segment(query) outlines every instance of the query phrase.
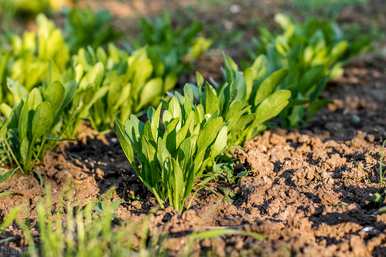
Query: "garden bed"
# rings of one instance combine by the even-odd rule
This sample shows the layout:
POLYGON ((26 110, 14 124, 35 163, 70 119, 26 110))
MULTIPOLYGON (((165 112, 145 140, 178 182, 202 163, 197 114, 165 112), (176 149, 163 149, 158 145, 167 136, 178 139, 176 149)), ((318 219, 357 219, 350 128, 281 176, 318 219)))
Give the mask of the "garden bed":
MULTIPOLYGON (((381 152, 381 139, 386 137, 386 121, 384 111, 386 107, 386 77, 381 71, 385 61, 370 57, 370 60, 359 60, 349 65, 343 78, 331 84, 326 93, 332 100, 331 104, 320 113, 308 127, 300 131, 277 130, 268 132, 247 143, 244 149, 237 150, 235 156, 240 160, 238 169, 245 168, 251 170, 247 176, 243 176, 235 186, 224 183, 211 184, 210 190, 202 190, 193 201, 192 208, 181 215, 174 213, 172 209, 156 210, 156 202, 127 168, 126 160, 116 139, 111 135, 101 140, 86 134, 83 142, 63 144, 56 152, 49 155, 40 168, 45 182, 50 184, 55 195, 69 182, 74 185, 76 198, 81 204, 115 186, 118 197, 127 201, 118 211, 122 219, 139 220, 151 212, 151 226, 153 230, 171 233, 175 238, 169 241, 171 249, 179 250, 184 242, 181 237, 190 231, 220 226, 230 226, 258 232, 266 236, 267 240, 257 241, 239 236, 201 242, 201 252, 211 248, 225 255, 240 253, 267 256, 383 256, 386 250, 386 214, 376 215, 379 206, 373 200, 375 193, 382 193, 384 186, 379 183, 379 160, 381 152)), ((32 211, 44 191, 37 178, 16 176, 0 185, 0 191, 9 191, 13 194, 0 200, 1 211, 6 211, 14 206, 25 204, 32 211)), ((9 248, 22 248, 22 243, 15 239, 9 248)))
MULTIPOLYGON (((266 132, 234 150, 235 165, 233 171, 234 184, 224 179, 211 183, 192 198, 191 208, 178 215, 172 208, 159 209, 157 202, 130 169, 115 134, 98 135, 86 125, 82 126, 78 141, 63 142, 53 152, 49 153, 35 170, 38 175, 23 176, 18 174, 0 184, 0 192, 6 192, 0 199, 0 214, 4 215, 16 206, 25 206, 19 215, 31 219, 36 219, 36 205, 46 191, 43 185, 49 185, 55 203, 64 189, 72 191, 75 201, 80 207, 115 187, 113 198, 123 200, 116 216, 123 220, 138 222, 149 217, 151 234, 166 233, 170 235, 164 244, 176 257, 186 242, 185 236, 192 232, 218 227, 230 227, 259 233, 266 238, 259 240, 244 236, 225 236, 220 238, 201 240, 194 251, 202 255, 212 251, 220 256, 386 256, 386 212, 379 213, 380 208, 386 205, 386 195, 385 184, 380 183, 380 163, 382 155, 386 149, 382 149, 382 142, 386 137, 386 56, 376 53, 353 59, 347 64, 343 77, 329 83, 324 96, 331 100, 305 128, 297 130, 274 129, 266 132), (375 200, 378 194, 382 202, 375 200)), ((0 236, 0 240, 7 238, 6 243, 0 243, 0 256, 20 256, 26 245, 19 229, 14 226, 0 236)), ((201 60, 203 67, 218 67, 221 62, 216 55, 211 59, 208 55, 201 60)), ((206 77, 220 78, 218 73, 210 72, 206 74, 207 68, 203 68, 206 77)))

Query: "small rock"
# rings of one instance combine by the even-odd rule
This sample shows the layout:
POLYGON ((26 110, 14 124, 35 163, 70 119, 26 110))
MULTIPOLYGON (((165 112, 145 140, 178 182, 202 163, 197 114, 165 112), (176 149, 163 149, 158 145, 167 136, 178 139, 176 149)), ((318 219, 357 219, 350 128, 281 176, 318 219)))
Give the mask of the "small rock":
POLYGON ((232 14, 236 14, 240 12, 241 10, 240 6, 236 4, 234 4, 230 6, 230 9, 229 9, 232 14))
POLYGON ((105 174, 103 170, 99 168, 98 167, 95 171, 97 178, 102 179, 103 178, 105 174))
POLYGON ((364 228, 363 227, 362 231, 370 235, 375 235, 379 233, 379 232, 376 228, 369 226, 368 226, 364 228))
POLYGON ((172 214, 168 212, 169 213, 167 213, 163 216, 162 221, 163 222, 165 223, 170 221, 172 217, 172 214))
POLYGON ((355 115, 352 115, 351 119, 351 123, 356 126, 359 126, 361 124, 361 120, 359 116, 354 114, 355 115))

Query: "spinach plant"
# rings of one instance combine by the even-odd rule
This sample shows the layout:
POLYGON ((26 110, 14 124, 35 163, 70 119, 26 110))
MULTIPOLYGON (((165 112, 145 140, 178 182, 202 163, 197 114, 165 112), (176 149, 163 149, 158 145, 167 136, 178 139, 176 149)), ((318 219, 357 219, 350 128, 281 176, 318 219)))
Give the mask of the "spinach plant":
POLYGON ((31 171, 36 163, 41 160, 48 149, 55 144, 56 138, 61 121, 63 111, 66 106, 70 103, 74 93, 74 88, 69 85, 62 85, 59 81, 40 88, 35 88, 11 110, 3 113, 8 117, 1 127, 0 134, 0 141, 8 156, 8 163, 16 169, 27 174, 31 171))
POLYGON ((149 57, 152 61, 155 68, 155 72, 156 76, 161 76, 173 74, 177 77, 190 71, 191 64, 203 54, 211 45, 211 41, 199 35, 202 29, 202 25, 197 22, 193 22, 190 26, 174 28, 170 15, 165 14, 152 20, 150 19, 142 19, 140 25, 141 29, 139 42, 136 42, 136 45, 142 46, 146 45, 149 57))
POLYGON ((90 115, 90 110, 94 104, 104 96, 107 92, 108 88, 101 86, 103 82, 105 74, 105 69, 102 63, 98 62, 88 70, 86 72, 81 65, 77 65, 66 74, 67 80, 72 82, 75 92, 74 96, 69 105, 65 106, 65 109, 63 117, 63 136, 67 139, 71 139, 75 138, 79 127, 83 121, 89 119, 90 115))
MULTIPOLYGON (((54 23, 49 20, 43 15, 39 15, 37 18, 37 32, 25 32, 22 37, 15 35, 11 37, 11 48, 9 56, 9 60, 7 64, 8 68, 8 72, 7 76, 23 85, 28 91, 37 86, 41 86, 45 80, 60 80, 61 74, 66 69, 69 59, 69 49, 60 30, 56 27, 54 23)), ((18 103, 9 103, 15 105, 18 103)))
MULTIPOLYGON (((138 49, 130 55, 111 45, 107 52, 101 48, 95 50, 91 48, 85 49, 81 49, 74 59, 77 80, 79 83, 79 91, 82 91, 79 97, 87 95, 85 102, 89 103, 89 106, 84 114, 94 128, 101 132, 109 130, 113 127, 114 121, 116 117, 122 122, 128 119, 129 115, 137 113, 150 105, 157 105, 165 93, 173 88, 176 82, 174 75, 163 77, 157 77, 154 71, 154 67, 147 54, 146 48, 138 49), (97 76, 91 75, 95 69, 99 70, 101 74, 97 76), (93 95, 98 96, 92 101, 90 101, 93 95)), ((78 107, 82 105, 76 104, 74 106, 78 107)))
POLYGON ((224 150, 227 144, 227 128, 222 117, 205 115, 203 105, 194 105, 193 94, 190 90, 184 97, 180 95, 172 97, 166 102, 160 104, 157 109, 149 108, 147 112, 147 121, 143 122, 133 115, 123 124, 117 120, 115 130, 123 150, 130 164, 138 177, 143 183, 154 195, 161 207, 165 207, 166 203, 172 206, 176 211, 181 212, 185 207, 185 202, 206 172, 210 172, 217 158, 224 150))
POLYGON ((105 46, 109 43, 116 41, 122 35, 112 26, 112 17, 111 13, 105 10, 95 12, 89 9, 72 8, 66 12, 65 29, 66 41, 67 41, 72 52, 75 53, 81 48, 89 46, 96 48, 101 46, 105 46))
POLYGON ((280 69, 270 74, 267 70, 265 56, 260 56, 253 65, 242 73, 232 59, 225 57, 225 81, 217 88, 206 81, 204 90, 201 88, 204 83, 202 79, 198 79, 200 86, 195 91, 200 103, 204 106, 205 113, 212 116, 219 116, 223 118, 228 128, 228 146, 231 147, 239 145, 243 145, 245 141, 252 138, 266 128, 266 123, 277 116, 288 105, 291 94, 289 90, 278 89, 278 86, 287 74, 287 69, 280 69))
POLYGON ((303 23, 296 23, 286 16, 279 14, 274 18, 283 30, 282 34, 276 35, 271 33, 266 29, 262 29, 258 53, 267 55, 269 70, 275 70, 281 68, 288 68, 288 74, 279 88, 288 89, 292 91, 292 99, 291 103, 281 115, 283 124, 290 127, 296 127, 303 124, 312 118, 318 110, 328 102, 319 96, 324 89, 328 80, 337 78, 342 75, 343 71, 342 67, 347 58, 359 52, 366 46, 365 42, 359 44, 349 44, 339 27, 333 22, 317 19, 310 19, 303 23))

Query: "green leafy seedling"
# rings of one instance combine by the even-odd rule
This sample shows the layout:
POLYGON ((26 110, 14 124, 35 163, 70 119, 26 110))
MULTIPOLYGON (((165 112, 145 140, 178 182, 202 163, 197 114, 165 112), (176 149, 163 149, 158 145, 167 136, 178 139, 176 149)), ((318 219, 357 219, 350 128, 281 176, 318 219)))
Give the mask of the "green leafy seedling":
POLYGON ((200 57, 211 45, 211 40, 198 35, 202 30, 202 26, 199 22, 194 22, 188 26, 174 28, 171 17, 166 12, 165 14, 152 20, 150 19, 142 19, 140 23, 141 31, 138 42, 134 43, 138 46, 142 46, 146 45, 149 57, 152 61, 155 68, 155 74, 158 76, 172 76, 172 74, 177 77, 190 71, 192 63, 200 57))
POLYGON ((186 94, 194 94, 200 103, 204 106, 204 110, 207 115, 222 117, 226 123, 228 128, 228 147, 243 145, 246 140, 251 139, 266 128, 266 123, 279 115, 282 110, 288 105, 291 94, 289 90, 282 90, 277 88, 287 73, 287 69, 281 69, 271 73, 266 72, 265 57, 261 56, 252 67, 248 68, 244 73, 240 71, 232 59, 225 57, 225 80, 217 89, 208 82, 204 83, 201 77, 197 80, 202 82, 196 87, 191 85, 187 88, 193 87, 189 90, 185 90, 186 94), (203 90, 201 84, 205 84, 204 89, 203 90))
POLYGON ((303 125, 310 121, 319 110, 329 102, 321 97, 321 95, 328 81, 340 77, 343 73, 343 65, 347 59, 369 47, 367 41, 359 40, 356 42, 350 42, 339 27, 333 22, 325 20, 313 18, 309 19, 303 23, 297 23, 287 16, 281 14, 275 15, 275 20, 282 29, 282 33, 277 35, 271 33, 266 29, 262 29, 258 47, 258 55, 263 54, 267 56, 267 66, 269 71, 273 71, 279 69, 288 69, 288 73, 278 88, 291 90, 292 95, 291 102, 281 114, 282 125, 289 127, 298 127, 303 125))
POLYGON ((69 49, 65 41, 60 29, 56 27, 54 23, 48 19, 43 15, 39 15, 36 20, 37 22, 37 32, 25 32, 22 37, 15 35, 11 37, 11 56, 8 69, 9 77, 23 85, 29 91, 34 87, 42 85, 44 81, 49 80, 53 81, 60 80, 61 74, 66 68, 69 60, 69 49))
POLYGON ((119 39, 122 34, 114 28, 112 24, 112 17, 111 13, 105 10, 94 12, 89 9, 72 8, 66 12, 65 28, 66 40, 68 43, 72 52, 75 53, 81 48, 90 46, 94 48, 97 48, 101 46, 105 46, 109 43, 113 42, 119 39))
POLYGON ((159 105, 156 109, 150 108, 147 112, 147 122, 142 122, 133 114, 124 125, 117 121, 115 130, 127 159, 139 178, 149 190, 153 193, 161 207, 165 207, 167 202, 178 212, 182 212, 185 207, 185 203, 201 177, 213 167, 217 157, 223 153, 227 144, 227 129, 222 118, 205 115, 202 105, 195 105, 192 98, 188 96, 184 97, 180 95, 171 98, 166 102, 159 105))
POLYGON ((25 99, 21 100, 19 104, 14 108, 7 118, 0 131, 0 139, 2 144, 8 155, 8 163, 24 173, 28 174, 37 162, 41 160, 46 152, 52 145, 52 143, 56 141, 55 137, 57 126, 61 121, 62 114, 64 109, 70 102, 74 93, 73 88, 65 86, 58 82, 40 88, 36 88, 31 91, 25 99))

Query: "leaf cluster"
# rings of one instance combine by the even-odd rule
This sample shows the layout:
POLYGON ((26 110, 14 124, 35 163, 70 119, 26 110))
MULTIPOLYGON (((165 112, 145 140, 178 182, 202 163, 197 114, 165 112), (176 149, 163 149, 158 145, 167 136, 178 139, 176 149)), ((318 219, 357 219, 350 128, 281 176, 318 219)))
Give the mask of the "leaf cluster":
POLYGON ((45 153, 49 148, 51 144, 55 140, 56 131, 60 125, 62 114, 64 109, 71 101, 74 94, 74 88, 69 85, 64 87, 59 81, 48 86, 33 89, 26 98, 21 100, 17 106, 4 114, 8 117, 2 126, 0 132, 0 142, 3 148, 7 149, 8 159, 8 163, 16 165, 17 168, 24 173, 29 173, 37 162, 41 160, 45 153))
POLYGON ((178 94, 167 101, 160 104, 156 109, 150 108, 147 112, 147 122, 142 122, 133 114, 124 125, 117 121, 116 126, 116 132, 124 152, 138 177, 155 197, 163 208, 167 202, 177 211, 181 212, 185 207, 185 203, 190 194, 206 170, 214 165, 216 158, 225 150, 227 143, 227 128, 224 121, 221 117, 206 115, 203 106, 194 104, 194 94, 191 87, 186 86, 184 96, 178 94))
POLYGON ((227 124, 229 133, 228 147, 243 145, 245 141, 252 138, 267 127, 265 123, 274 118, 286 107, 292 93, 288 90, 277 89, 280 83, 287 74, 287 69, 280 69, 271 73, 267 71, 265 56, 260 56, 253 65, 241 73, 236 64, 233 60, 226 56, 224 72, 225 76, 225 81, 217 88, 206 81, 203 91, 200 86, 197 89, 197 97, 204 107, 206 114, 221 116, 227 124))
POLYGON ((270 32, 266 28, 261 29, 261 36, 258 47, 258 53, 267 55, 269 70, 274 70, 282 68, 288 69, 288 74, 279 87, 283 89, 289 89, 292 93, 292 99, 291 103, 281 115, 283 125, 289 127, 297 127, 304 124, 312 118, 318 110, 328 102, 320 96, 325 87, 328 80, 337 78, 341 76, 343 72, 342 65, 351 56, 356 54, 367 46, 365 41, 358 42, 358 44, 349 44, 343 33, 336 23, 320 19, 313 18, 301 23, 297 23, 284 14, 279 14, 274 18, 282 30, 282 33, 277 35, 270 32))
POLYGON ((106 131, 113 127, 115 117, 124 122, 132 114, 137 113, 150 105, 157 105, 164 94, 175 86, 177 78, 173 75, 164 77, 157 77, 154 73, 154 68, 147 54, 146 48, 139 49, 129 55, 110 44, 108 52, 99 47, 96 52, 91 48, 79 50, 78 55, 74 56, 74 70, 73 77, 78 82, 77 93, 74 100, 72 111, 69 112, 74 115, 79 113, 78 117, 70 118, 69 121, 87 119, 95 129, 102 132, 106 131))
POLYGON ((149 56, 152 61, 155 68, 155 73, 157 76, 161 76, 172 73, 176 76, 187 73, 190 69, 193 62, 197 59, 212 45, 210 40, 198 35, 202 30, 202 25, 198 22, 194 22, 188 26, 174 28, 171 17, 166 13, 162 16, 157 17, 154 19, 142 19, 140 23, 141 31, 139 37, 139 41, 135 44, 142 46, 146 45, 149 56))
POLYGON ((165 102, 161 103, 156 110, 152 108, 148 109, 145 123, 133 115, 123 124, 117 120, 116 127, 116 132, 122 147, 131 165, 139 178, 154 195, 163 208, 167 202, 180 213, 185 207, 185 203, 192 191, 196 189, 198 184, 207 182, 203 177, 210 178, 215 177, 213 169, 218 158, 226 150, 234 146, 241 145, 265 128, 264 124, 279 114, 288 103, 291 91, 275 89, 287 71, 283 69, 270 74, 266 74, 263 55, 258 63, 244 74, 230 58, 226 56, 225 81, 218 89, 204 81, 202 77, 198 75, 198 86, 190 84, 184 85, 183 94, 177 92, 165 102))
POLYGON ((72 8, 66 12, 65 29, 66 40, 72 52, 75 53, 81 48, 90 46, 96 48, 104 46, 117 40, 123 35, 112 26, 112 14, 106 10, 103 10, 95 12, 89 9, 72 8))
MULTIPOLYGON (((158 62, 150 57, 151 46, 139 48, 131 53, 120 49, 110 44, 106 48, 90 46, 86 48, 80 48, 77 54, 71 55, 70 48, 75 49, 88 42, 74 38, 69 39, 64 37, 62 31, 43 15, 38 15, 37 20, 37 30, 33 32, 26 32, 21 36, 11 34, 7 44, 1 48, 0 65, 0 110, 4 121, 1 127, 5 131, 3 136, 1 152, 8 152, 9 164, 27 172, 31 170, 34 163, 42 158, 48 147, 48 142, 53 144, 52 135, 52 130, 55 126, 55 140, 64 139, 73 139, 80 124, 85 120, 89 121, 94 128, 101 132, 111 129, 116 118, 121 121, 125 121, 130 115, 140 112, 148 106, 159 104, 163 95, 177 84, 179 72, 172 71, 173 67, 168 71, 158 68, 168 66, 167 59, 161 59, 165 64, 158 62), (42 135, 36 134, 31 122, 37 112, 40 102, 59 112, 46 114, 50 117, 55 116, 53 124, 49 118, 42 135), (57 88, 57 84, 63 85, 70 93, 70 100, 63 106, 55 106, 47 100, 50 96, 46 96, 44 92, 49 92, 53 97, 63 91, 57 88), (28 110, 28 115, 24 113, 21 109, 28 110), (21 132, 19 127, 26 127, 21 132), (26 116, 29 124, 25 123, 26 116)), ((85 11, 87 15, 83 16, 83 11, 75 11, 67 17, 74 27, 78 25, 81 30, 101 29, 107 31, 101 39, 92 39, 94 46, 107 43, 104 39, 109 35, 110 27, 103 26, 110 18, 101 13, 93 15, 85 11)), ((208 46, 206 41, 202 38, 198 38, 196 32, 184 37, 187 41, 178 43, 184 50, 184 55, 178 54, 179 63, 194 61, 208 46)), ((188 32, 182 30, 176 33, 169 27, 168 32, 179 36, 188 32)), ((174 36, 171 41, 166 40, 166 46, 171 42, 175 46, 179 38, 174 36)), ((174 48, 166 48, 173 52, 174 48)))
POLYGON ((7 87, 6 78, 10 78, 23 86, 23 91, 29 92, 32 88, 43 85, 48 80, 52 81, 60 80, 61 75, 66 69, 70 57, 68 48, 61 31, 49 20, 43 15, 37 16, 37 28, 36 32, 25 32, 22 36, 14 35, 10 36, 8 47, 1 50, 2 54, 0 58, 0 76, 1 88, 0 101, 5 102, 12 106, 16 106, 18 102, 13 99, 14 93, 9 91, 7 87))

